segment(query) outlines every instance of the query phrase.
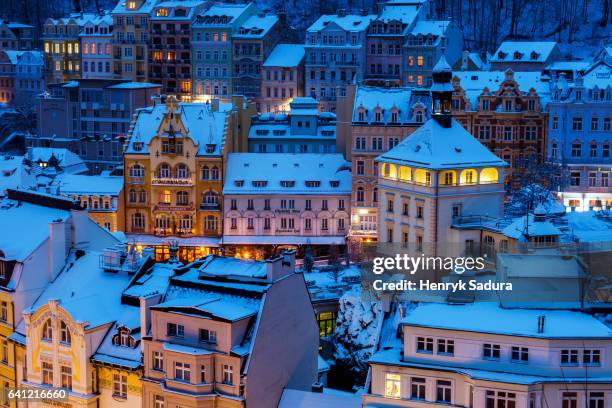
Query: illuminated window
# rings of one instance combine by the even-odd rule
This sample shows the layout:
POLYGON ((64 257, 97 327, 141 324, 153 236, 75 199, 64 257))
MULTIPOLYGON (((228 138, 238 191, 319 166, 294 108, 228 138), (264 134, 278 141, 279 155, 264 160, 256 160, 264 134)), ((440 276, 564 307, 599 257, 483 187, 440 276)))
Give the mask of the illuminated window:
POLYGON ((135 9, 136 7, 136 2, 134 1, 128 1, 127 4, 127 8, 130 9, 135 9))
POLYGON ((53 330, 51 321, 52 320, 48 319, 47 320, 44 324, 42 330, 42 339, 48 341, 52 341, 53 334, 53 330))
POLYGON ((79 53, 79 45, 80 44, 76 43, 74 45, 74 53, 77 54, 79 53))
POLYGON ((65 322, 61 320, 60 329, 60 341, 63 343, 67 344, 71 344, 71 335, 69 330, 65 322))
POLYGON ((84 44, 84 49, 83 53, 86 54, 88 54, 88 47, 86 41, 84 44))
POLYGON ((390 398, 394 398, 398 399, 401 398, 401 378, 399 374, 385 373, 385 397, 390 398))
POLYGON ((160 17, 164 17, 168 16, 168 10, 169 9, 161 8, 156 11, 156 16, 160 17))
POLYGON ((420 67, 424 66, 423 65, 423 56, 419 55, 417 58, 417 65, 420 67))
POLYGON ((50 45, 49 43, 45 43, 44 46, 45 53, 49 53, 50 51, 50 45))
POLYGON ((68 54, 72 54, 72 45, 73 44, 69 43, 67 45, 67 52, 68 54))

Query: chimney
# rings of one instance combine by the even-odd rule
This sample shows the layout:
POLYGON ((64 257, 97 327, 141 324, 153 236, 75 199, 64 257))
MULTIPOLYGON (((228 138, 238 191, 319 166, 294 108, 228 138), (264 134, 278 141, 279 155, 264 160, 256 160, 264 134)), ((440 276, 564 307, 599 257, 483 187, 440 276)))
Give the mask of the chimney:
POLYGON ((346 10, 347 9, 338 9, 337 14, 338 17, 345 17, 347 13, 346 10))
POLYGON ((324 385, 323 384, 319 382, 316 382, 312 384, 312 392, 315 393, 323 393, 324 387, 324 385))
POLYGON ((360 9, 360 16, 367 16, 368 14, 368 9, 362 8, 364 9, 360 9))
POLYGON ((275 281, 281 278, 290 274, 294 273, 295 269, 295 262, 296 250, 285 250, 282 254, 264 261, 267 263, 267 278, 271 281, 275 281))
POLYGON ((217 98, 212 98, 210 102, 210 109, 212 112, 216 112, 219 111, 219 99, 217 98))
POLYGON ((48 277, 50 281, 54 280, 57 275, 65 265, 68 252, 67 231, 66 223, 62 220, 57 220, 49 223, 49 241, 48 264, 48 277))
MULTIPOLYGON (((140 304, 140 323, 141 337, 145 337, 148 333, 150 327, 151 321, 151 312, 150 307, 157 304, 161 301, 162 295, 158 293, 152 294, 145 297, 145 296, 139 298, 140 304)), ((141 342, 141 347, 144 347, 144 342, 141 342)))
POLYGON ((545 317, 544 315, 540 315, 539 317, 538 315, 538 324, 537 333, 543 333, 544 331, 545 321, 545 317))

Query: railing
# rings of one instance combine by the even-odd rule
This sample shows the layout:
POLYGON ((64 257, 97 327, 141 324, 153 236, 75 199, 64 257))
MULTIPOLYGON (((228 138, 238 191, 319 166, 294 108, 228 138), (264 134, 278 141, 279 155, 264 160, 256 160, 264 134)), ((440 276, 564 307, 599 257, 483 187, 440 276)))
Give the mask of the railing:
POLYGON ((204 202, 200 204, 200 210, 209 211, 216 211, 220 210, 220 205, 217 203, 204 203, 204 202))
POLYGON ((163 186, 170 186, 174 185, 181 186, 192 186, 194 181, 190 178, 175 178, 167 177, 169 178, 161 177, 154 177, 151 182, 152 185, 163 186))

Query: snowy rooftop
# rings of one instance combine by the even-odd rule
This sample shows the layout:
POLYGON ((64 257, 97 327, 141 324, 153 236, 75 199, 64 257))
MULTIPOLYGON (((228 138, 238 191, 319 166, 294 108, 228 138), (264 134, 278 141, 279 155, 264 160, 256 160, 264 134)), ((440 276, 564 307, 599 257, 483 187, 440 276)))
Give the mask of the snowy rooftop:
POLYGON ((382 116, 381 123, 389 123, 392 117, 392 113, 396 108, 398 116, 397 123, 417 123, 414 113, 415 108, 420 108, 423 113, 423 120, 427 117, 431 101, 429 93, 415 92, 413 88, 405 87, 384 88, 364 86, 359 86, 356 91, 353 112, 353 122, 374 122, 377 109, 381 109, 382 116), (364 121, 360 120, 359 112, 365 110, 364 115, 364 121))
POLYGON ((358 15, 347 15, 342 17, 335 15, 323 15, 306 30, 309 32, 317 32, 333 26, 337 26, 346 31, 355 32, 366 30, 372 20, 376 19, 377 15, 368 15, 364 16, 358 15))
POLYGON ((611 66, 604 62, 600 62, 593 66, 587 71, 582 79, 583 85, 588 89, 592 89, 596 88, 600 89, 604 89, 608 87, 612 87, 612 66, 611 66))
POLYGON ((402 23, 407 25, 411 25, 417 17, 419 13, 419 5, 412 5, 396 4, 389 2, 384 5, 382 12, 380 14, 379 19, 383 21, 388 22, 395 20, 401 21, 402 23))
POLYGON ((123 176, 82 175, 64 174, 59 176, 60 193, 66 195, 102 195, 117 196, 123 188, 123 176))
POLYGON ((551 71, 582 71, 588 69, 592 62, 579 60, 577 61, 555 61, 548 65, 545 69, 551 71))
POLYGON ((343 195, 350 194, 351 188, 351 176, 350 167, 341 154, 329 154, 249 153, 230 153, 227 159, 227 172, 224 183, 223 194, 279 194, 283 195, 300 194, 308 194, 315 195, 324 194, 343 195))
POLYGON ((112 89, 143 89, 156 88, 160 88, 162 87, 158 84, 149 83, 145 82, 124 82, 119 84, 111 85, 110 85, 105 88, 112 89))
POLYGON ((49 224, 57 220, 65 221, 70 215, 70 211, 46 207, 23 202, 19 205, 16 201, 5 199, 0 202, 0 230, 5 232, 10 231, 10 234, 0 234, 0 255, 9 260, 24 261, 28 256, 48 239, 50 233, 49 224))
POLYGON ((0 196, 3 196, 5 191, 10 188, 13 189, 21 186, 23 181, 23 176, 27 174, 23 162, 24 156, 4 156, 0 155, 0 196))
MULTIPOLYGON (((182 122, 187 131, 187 135, 178 134, 178 130, 175 137, 189 137, 198 147, 198 155, 220 155, 224 146, 228 116, 232 108, 232 103, 220 103, 218 111, 212 111, 209 103, 180 103, 175 114, 182 122), (214 149, 210 152, 207 151, 207 145, 214 145, 214 149)), ((168 111, 166 104, 159 104, 155 106, 139 110, 134 129, 129 143, 126 152, 131 154, 146 153, 148 144, 157 135, 163 120, 168 111), (143 150, 135 149, 135 142, 144 142, 143 150)))
POLYGON ((64 173, 73 174, 85 173, 88 169, 84 161, 77 155, 68 149, 62 148, 32 147, 27 149, 26 158, 34 162, 38 163, 39 161, 50 164, 49 162, 52 157, 57 158, 57 163, 61 168, 64 173))
POLYGON ((587 212, 568 212, 565 216, 568 222, 569 232, 581 242, 592 242, 612 242, 612 223, 608 218, 608 220, 600 218, 594 211, 589 211, 587 212))
POLYGON ((504 41, 499 47, 495 53, 491 57, 491 62, 545 62, 554 50, 557 44, 556 42, 541 42, 521 41, 517 42, 513 41, 504 41))
POLYGON ((178 312, 185 314, 194 314, 227 321, 234 321, 244 319, 258 314, 260 303, 260 299, 237 296, 222 292, 192 289, 184 288, 173 286, 169 290, 165 297, 165 301, 152 307, 157 310, 164 310, 178 312))
POLYGON ((362 408, 360 395, 352 395, 348 393, 318 393, 289 389, 284 389, 278 408, 362 408))
POLYGON ((278 44, 272 51, 262 66, 267 67, 296 67, 304 60, 305 52, 305 46, 302 44, 278 44))
POLYGON ((215 4, 206 11, 200 15, 202 16, 209 17, 228 17, 229 19, 227 24, 231 23, 237 18, 241 16, 248 8, 250 4, 215 4))
POLYGON ((427 20, 421 20, 416 23, 410 34, 414 36, 422 35, 423 36, 432 35, 436 37, 439 37, 445 34, 446 31, 449 26, 449 21, 441 20, 443 21, 427 20))
POLYGON ((64 268, 57 277, 43 292, 29 310, 33 312, 52 299, 58 299, 61 307, 68 312, 75 321, 85 323, 85 327, 92 328, 112 322, 131 328, 138 327, 139 323, 139 315, 138 308, 121 304, 121 294, 128 284, 128 278, 126 274, 105 272, 100 266, 100 258, 101 252, 86 250, 84 255, 78 258, 75 252, 71 253, 64 268), (101 295, 100 289, 105 292, 101 295))
POLYGON ((201 0, 185 0, 175 1, 169 0, 171 1, 163 1, 156 4, 153 11, 151 19, 154 20, 184 20, 191 21, 199 7, 205 5, 205 2, 201 0), (167 16, 162 16, 157 14, 158 9, 167 9, 167 16), (176 8, 187 9, 187 12, 180 15, 176 15, 176 8))
POLYGON ((232 36, 233 39, 250 38, 262 38, 269 33, 269 32, 280 19, 275 15, 263 15, 257 14, 248 18, 232 36))
POLYGON ((450 129, 441 127, 434 119, 430 119, 421 127, 389 151, 377 157, 377 161, 387 162, 411 166, 434 169, 498 166, 507 166, 505 162, 492 153, 453 119, 450 129))
POLYGON ((152 11, 155 5, 157 4, 158 0, 145 0, 139 8, 134 9, 130 9, 125 6, 129 2, 126 0, 120 0, 115 7, 112 12, 112 14, 144 14, 142 13, 148 14, 152 11))
MULTIPOLYGON (((478 106, 478 98, 483 92, 487 88, 490 93, 494 94, 499 90, 500 86, 506 79, 506 72, 502 71, 457 71, 453 73, 453 77, 459 79, 459 85, 465 92, 472 105, 472 110, 478 106)), ((551 97, 550 82, 539 72, 513 72, 513 78, 517 83, 520 91, 526 95, 532 87, 540 98, 542 105, 546 106, 551 97)))
POLYGON ((472 304, 462 305, 440 304, 436 303, 420 304, 403 318, 400 323, 404 325, 459 331, 465 331, 503 335, 556 339, 594 338, 601 339, 612 339, 612 330, 589 314, 580 312, 561 310, 511 309, 502 309, 498 304, 490 302, 478 302, 472 304), (545 316, 545 328, 543 333, 538 333, 538 316, 545 316))
POLYGON ((235 277, 239 278, 243 277, 250 278, 260 278, 265 279, 267 275, 267 263, 265 262, 252 260, 245 260, 229 257, 221 257, 213 255, 209 255, 198 269, 200 277, 235 277))
POLYGON ((508 237, 520 240, 525 240, 529 236, 533 237, 538 236, 557 236, 562 235, 562 232, 548 220, 538 221, 534 221, 534 216, 531 213, 530 215, 517 218, 509 225, 502 230, 502 233, 508 237))

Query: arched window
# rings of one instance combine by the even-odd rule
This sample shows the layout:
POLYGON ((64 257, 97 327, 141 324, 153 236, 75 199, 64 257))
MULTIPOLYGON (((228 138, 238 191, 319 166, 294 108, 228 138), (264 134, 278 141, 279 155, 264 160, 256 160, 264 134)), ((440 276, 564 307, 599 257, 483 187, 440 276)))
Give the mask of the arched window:
POLYGON ((69 330, 65 322, 61 320, 60 329, 60 341, 63 343, 67 344, 71 344, 71 335, 69 330))
POLYGON ((116 334, 113 336, 112 340, 113 344, 118 346, 134 348, 136 344, 134 338, 130 334, 130 330, 125 327, 119 327, 116 334))
POLYGON ((177 205, 188 205, 189 203, 189 193, 185 191, 180 191, 178 192, 177 193, 177 197, 176 199, 177 205))
POLYGON ((191 232, 192 226, 192 217, 189 215, 183 215, 180 220, 180 228, 182 232, 191 232))
POLYGON ((211 170, 211 179, 216 180, 218 180, 220 177, 219 169, 217 166, 213 166, 211 170))
POLYGON ((398 176, 400 180, 405 181, 411 181, 412 177, 411 172, 411 168, 406 166, 400 166, 399 169, 398 176))
POLYGON ((169 165, 165 163, 163 163, 158 167, 158 171, 157 173, 159 178, 167 178, 171 177, 171 169, 169 165))
POLYGON ((140 213, 139 213, 132 214, 131 220, 132 222, 132 228, 136 230, 140 230, 144 229, 145 222, 144 219, 144 215, 140 213))
POLYGON ((185 179, 189 177, 189 171, 186 165, 182 164, 179 164, 176 168, 176 177, 180 179, 185 179))
POLYGON ((416 110, 415 113, 415 122, 421 123, 422 121, 423 123, 423 111, 421 110, 416 110))
POLYGON ((129 176, 132 177, 137 178, 144 177, 144 167, 138 164, 135 164, 130 167, 129 172, 129 176))
POLYGON ((210 171, 209 167, 205 165, 205 166, 202 167, 202 178, 203 180, 207 180, 210 179, 210 171))
POLYGON ((218 193, 214 191, 208 191, 203 193, 203 203, 209 205, 218 205, 218 193))
POLYGON ((47 319, 44 324, 42 330, 42 334, 41 336, 42 340, 48 341, 52 341, 53 337, 53 331, 52 324, 50 319, 47 319))
POLYGON ((363 202, 364 200, 364 189, 363 187, 359 187, 357 188, 356 197, 356 201, 359 202, 363 202))
POLYGON ((493 168, 484 168, 480 173, 480 183, 496 183, 499 181, 499 177, 497 169, 493 168))
POLYGON ((130 189, 129 194, 129 202, 132 203, 138 202, 137 201, 137 194, 136 190, 132 189, 130 189))
POLYGON ((210 215, 206 217, 205 226, 205 230, 210 231, 216 231, 218 227, 217 217, 213 215, 210 215))
POLYGON ((477 181, 477 175, 475 170, 471 169, 466 169, 461 172, 461 184, 475 184, 477 181))

